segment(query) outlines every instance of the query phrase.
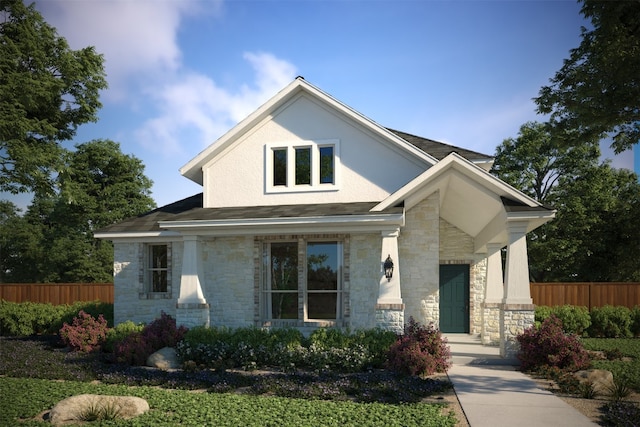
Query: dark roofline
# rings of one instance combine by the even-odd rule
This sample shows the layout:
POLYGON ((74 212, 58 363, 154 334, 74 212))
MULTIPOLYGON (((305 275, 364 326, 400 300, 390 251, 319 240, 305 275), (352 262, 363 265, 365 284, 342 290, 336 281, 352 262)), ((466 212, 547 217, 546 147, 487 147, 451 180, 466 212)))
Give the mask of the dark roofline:
POLYGON ((455 152, 466 159, 472 161, 492 161, 495 157, 452 145, 400 131, 389 128, 386 129, 423 151, 439 160, 441 160, 452 152, 455 152))

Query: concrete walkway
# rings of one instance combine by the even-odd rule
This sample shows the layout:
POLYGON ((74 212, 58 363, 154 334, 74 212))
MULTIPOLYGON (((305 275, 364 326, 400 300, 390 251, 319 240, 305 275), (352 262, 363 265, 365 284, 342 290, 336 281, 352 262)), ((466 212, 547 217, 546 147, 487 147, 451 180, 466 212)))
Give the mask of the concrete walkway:
POLYGON ((471 427, 530 427, 551 426, 574 427, 593 427, 597 425, 575 409, 548 391, 538 388, 535 382, 523 373, 516 371, 517 361, 504 359, 499 356, 499 347, 482 346, 479 338, 464 334, 444 334, 451 349, 453 364, 448 373, 459 401, 471 427))

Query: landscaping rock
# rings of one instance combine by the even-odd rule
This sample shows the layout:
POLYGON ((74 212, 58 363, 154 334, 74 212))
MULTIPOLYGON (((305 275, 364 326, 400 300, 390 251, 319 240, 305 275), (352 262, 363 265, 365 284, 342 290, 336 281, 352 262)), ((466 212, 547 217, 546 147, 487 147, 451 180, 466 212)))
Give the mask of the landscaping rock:
POLYGON ((574 373, 574 376, 582 383, 592 383, 594 387, 594 391, 598 394, 607 394, 614 384, 612 372, 605 370, 594 369, 592 370, 585 370, 574 373))
POLYGON ((180 364, 177 357, 175 349, 170 347, 165 347, 150 355, 147 360, 147 366, 158 368, 164 370, 172 369, 176 369, 180 367, 180 364))
POLYGON ((150 409, 147 401, 141 398, 132 396, 115 396, 86 394, 82 394, 64 399, 54 406, 49 414, 49 420, 52 425, 60 425, 76 423, 97 416, 97 419, 107 419, 114 417, 120 419, 130 419, 145 413, 150 409))

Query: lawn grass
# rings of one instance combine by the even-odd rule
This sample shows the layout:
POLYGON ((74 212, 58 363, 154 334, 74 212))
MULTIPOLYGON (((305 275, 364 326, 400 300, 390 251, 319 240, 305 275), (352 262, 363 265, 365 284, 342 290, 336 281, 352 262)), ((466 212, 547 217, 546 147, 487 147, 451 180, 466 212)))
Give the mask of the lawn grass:
POLYGON ((232 393, 212 393, 161 389, 147 386, 133 387, 72 381, 55 381, 39 379, 0 377, 0 426, 11 425, 32 426, 43 425, 45 421, 35 419, 39 414, 51 408, 59 401, 66 397, 83 393, 138 396, 147 400, 151 408, 150 412, 133 420, 102 422, 102 425, 125 426, 200 426, 205 425, 228 426, 397 426, 455 426, 456 421, 453 415, 441 415, 441 405, 416 403, 395 405, 378 403, 358 403, 347 401, 330 401, 244 395, 232 393))

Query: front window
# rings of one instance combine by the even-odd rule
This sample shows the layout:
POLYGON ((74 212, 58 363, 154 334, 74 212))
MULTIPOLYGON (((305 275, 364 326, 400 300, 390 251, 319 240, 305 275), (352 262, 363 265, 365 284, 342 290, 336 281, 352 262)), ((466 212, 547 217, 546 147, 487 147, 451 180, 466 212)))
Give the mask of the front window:
POLYGON ((148 245, 148 280, 149 292, 154 293, 164 293, 168 291, 168 245, 148 245))
POLYGON ((334 321, 341 318, 342 270, 342 243, 334 241, 308 241, 301 239, 295 242, 272 242, 263 244, 263 302, 265 320, 299 320, 304 321, 325 320, 334 321))

